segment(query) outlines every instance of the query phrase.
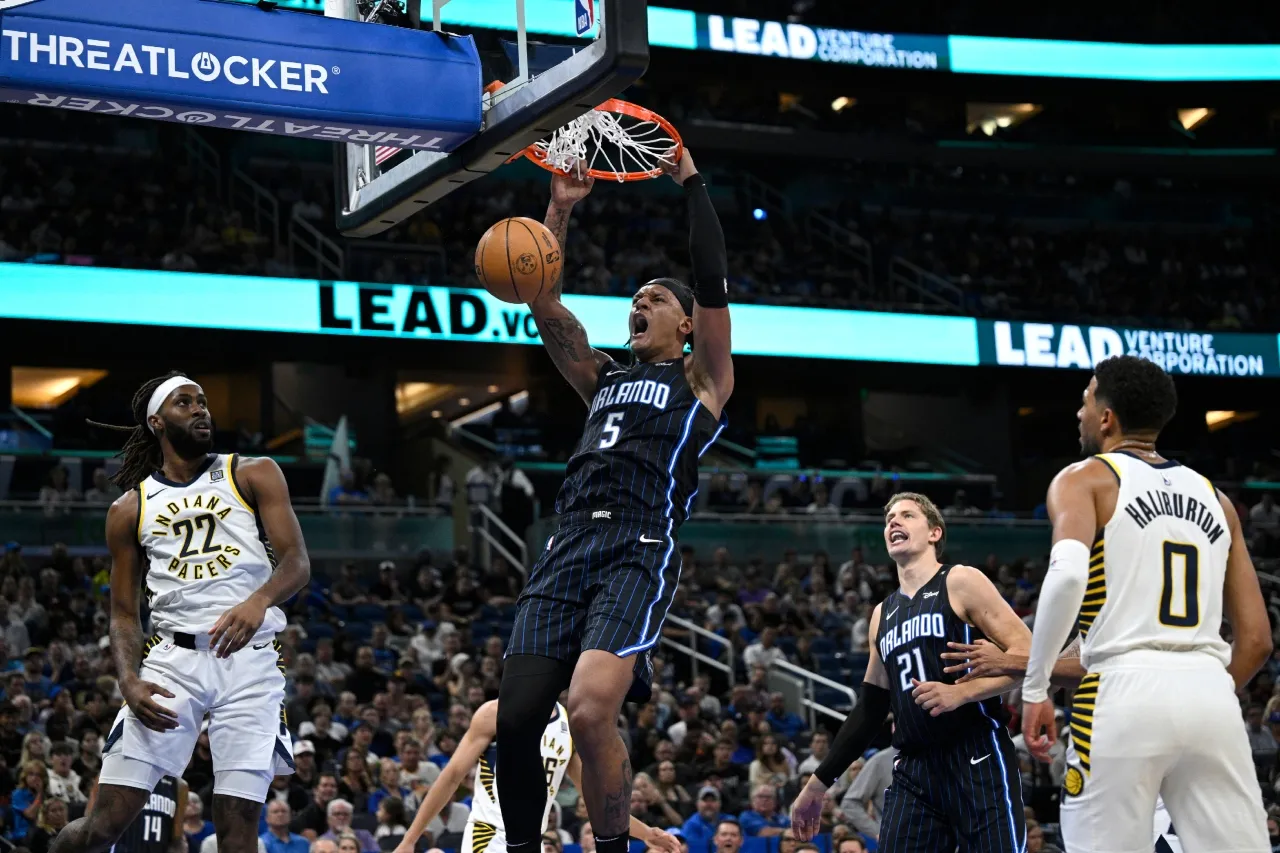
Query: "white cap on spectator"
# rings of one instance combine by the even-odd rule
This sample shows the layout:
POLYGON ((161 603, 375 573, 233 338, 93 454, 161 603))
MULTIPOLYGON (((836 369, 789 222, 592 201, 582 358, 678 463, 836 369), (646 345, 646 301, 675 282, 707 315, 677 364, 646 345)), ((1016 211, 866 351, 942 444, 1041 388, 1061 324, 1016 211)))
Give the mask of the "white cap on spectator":
POLYGON ((315 754, 316 750, 314 744, 309 740, 299 740, 294 746, 293 750, 295 757, 304 754, 315 754))
POLYGON ((721 795, 718 789, 712 786, 708 785, 701 788, 698 793, 698 799, 700 800, 711 797, 718 801, 721 800, 721 795))

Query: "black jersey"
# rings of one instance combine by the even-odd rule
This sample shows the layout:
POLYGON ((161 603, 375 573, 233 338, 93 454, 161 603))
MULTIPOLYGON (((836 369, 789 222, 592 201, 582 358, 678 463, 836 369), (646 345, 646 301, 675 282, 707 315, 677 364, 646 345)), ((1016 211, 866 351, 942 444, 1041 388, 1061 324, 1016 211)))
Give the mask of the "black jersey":
POLYGON ((950 605, 946 582, 951 566, 944 566, 911 598, 896 590, 882 604, 876 645, 890 682, 891 706, 895 721, 894 746, 903 751, 942 745, 959 740, 979 731, 987 733, 1007 723, 1007 715, 997 696, 980 703, 969 703, 951 712, 934 717, 914 702, 912 681, 954 683, 957 676, 942 672, 946 663, 940 655, 948 650, 947 642, 970 643, 983 637, 982 632, 958 619, 950 605))
POLYGON ((176 815, 178 790, 177 778, 165 775, 159 782, 138 816, 120 837, 112 849, 112 853, 168 853, 177 823, 176 815))
POLYGON ((696 397, 686 378, 684 358, 658 363, 637 363, 627 367, 612 360, 601 368, 583 434, 568 465, 555 510, 561 514, 590 510, 624 510, 671 519, 676 527, 687 517, 697 488, 698 460, 723 429, 724 415, 718 421, 696 397))

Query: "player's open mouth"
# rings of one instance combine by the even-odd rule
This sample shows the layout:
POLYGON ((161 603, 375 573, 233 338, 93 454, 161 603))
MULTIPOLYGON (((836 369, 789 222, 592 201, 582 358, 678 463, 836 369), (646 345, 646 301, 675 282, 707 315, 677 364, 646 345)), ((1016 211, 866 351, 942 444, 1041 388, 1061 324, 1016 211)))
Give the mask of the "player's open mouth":
POLYGON ((643 315, 634 312, 631 318, 631 325, 632 337, 637 336, 646 332, 648 328, 648 319, 643 315))
POLYGON ((905 531, 900 530, 896 530, 890 533, 889 540, 890 544, 894 544, 907 541, 909 537, 905 531))
POLYGON ((198 421, 192 425, 192 432, 197 435, 202 436, 208 436, 211 432, 211 424, 207 421, 198 421))

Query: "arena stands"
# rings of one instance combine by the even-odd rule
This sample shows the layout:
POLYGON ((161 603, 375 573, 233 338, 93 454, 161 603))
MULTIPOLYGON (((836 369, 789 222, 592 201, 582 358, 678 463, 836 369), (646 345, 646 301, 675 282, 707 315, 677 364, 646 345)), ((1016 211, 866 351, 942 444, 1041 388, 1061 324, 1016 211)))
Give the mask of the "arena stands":
MULTIPOLYGON (((737 301, 885 310, 944 311, 980 316, 1040 319, 1069 315, 1093 321, 1231 330, 1268 328, 1276 323, 1277 257, 1263 234, 1276 215, 1271 193, 1250 180, 1082 170, 856 161, 781 172, 777 166, 731 158, 706 160, 716 179, 718 204, 728 223, 731 295, 737 301), (899 259, 948 290, 948 301, 922 300, 894 272, 899 259), (811 213, 836 227, 836 238, 862 247, 856 257, 813 231, 811 213), (760 198, 762 176, 772 205, 760 198)), ((344 245, 331 225, 331 180, 324 163, 249 156, 245 171, 268 193, 277 218, 269 227, 234 191, 227 166, 213 171, 189 136, 167 127, 131 136, 87 116, 85 140, 52 142, 69 122, 60 112, 13 108, 18 120, 0 151, 0 260, 278 276, 338 273, 297 252, 280 227, 296 217, 335 247, 344 245)), ((363 281, 475 286, 470 263, 475 240, 494 219, 514 211, 539 217, 546 200, 545 178, 524 164, 490 177, 491 192, 454 195, 376 241, 349 245, 340 274, 363 281)), ((567 287, 576 293, 626 294, 658 272, 681 274, 686 256, 679 199, 666 186, 600 187, 576 212, 567 250, 567 287)))

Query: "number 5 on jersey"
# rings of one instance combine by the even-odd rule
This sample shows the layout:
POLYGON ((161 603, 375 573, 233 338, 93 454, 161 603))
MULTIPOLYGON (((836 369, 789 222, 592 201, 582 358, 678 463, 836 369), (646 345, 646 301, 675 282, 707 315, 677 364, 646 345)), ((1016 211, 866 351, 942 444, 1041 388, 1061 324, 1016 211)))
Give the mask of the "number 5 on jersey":
POLYGON ((598 446, 599 449, 606 449, 615 445, 620 437, 620 422, 624 414, 623 412, 613 412, 608 414, 606 422, 602 429, 603 436, 598 446))

